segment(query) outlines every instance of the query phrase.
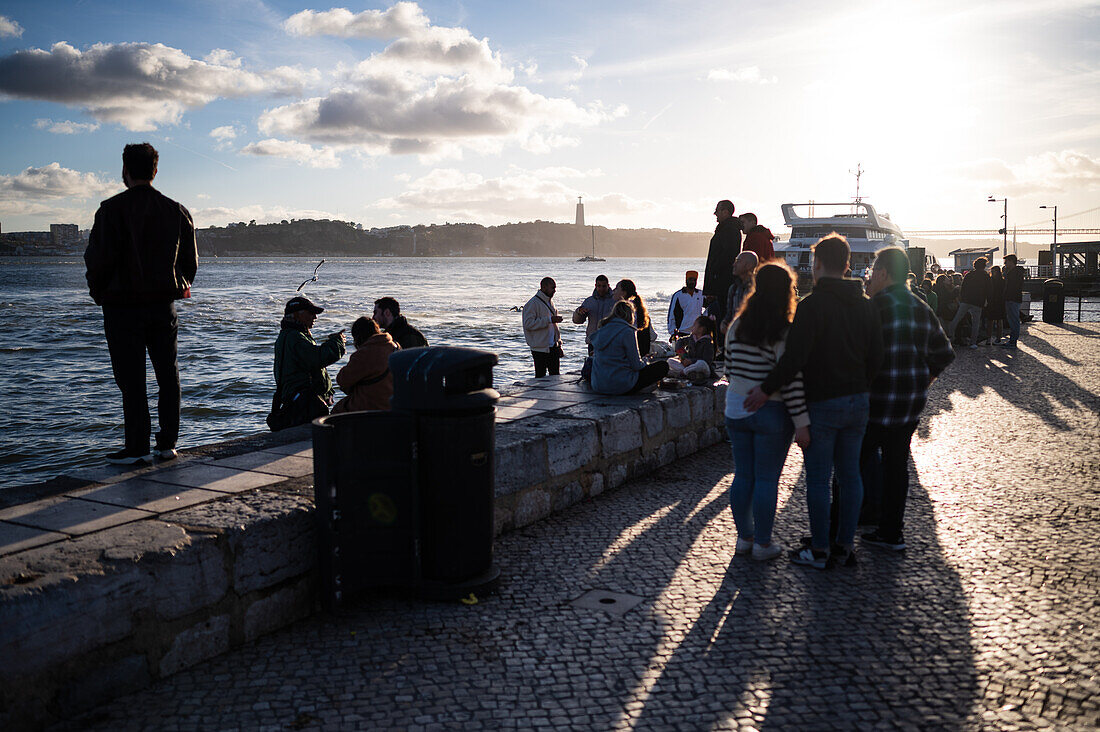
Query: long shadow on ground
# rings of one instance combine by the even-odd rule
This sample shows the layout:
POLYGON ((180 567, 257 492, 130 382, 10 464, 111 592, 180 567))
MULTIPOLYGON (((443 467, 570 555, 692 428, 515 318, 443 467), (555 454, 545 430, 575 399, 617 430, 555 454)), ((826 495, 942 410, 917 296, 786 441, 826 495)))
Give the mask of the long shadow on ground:
MULTIPOLYGON (((857 566, 821 571, 790 565, 784 557, 765 564, 744 556, 731 559, 721 585, 654 683, 637 724, 640 729, 660 728, 673 719, 700 730, 728 725, 735 718, 751 721, 755 727, 777 729, 855 728, 880 724, 921 728, 959 728, 971 715, 978 692, 967 601, 956 572, 945 560, 937 542, 932 508, 924 490, 914 478, 907 517, 910 547, 905 553, 861 550, 857 566)), ((779 534, 795 540, 806 520, 803 481, 778 516, 779 534)))

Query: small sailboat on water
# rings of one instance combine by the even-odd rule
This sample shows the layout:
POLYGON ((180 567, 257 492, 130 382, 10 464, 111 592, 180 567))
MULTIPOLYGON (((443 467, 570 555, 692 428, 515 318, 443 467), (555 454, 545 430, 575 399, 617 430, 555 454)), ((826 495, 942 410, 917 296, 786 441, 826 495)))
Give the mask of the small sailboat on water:
POLYGON ((594 226, 590 226, 591 235, 592 237, 591 242, 591 254, 582 257, 577 260, 579 262, 604 262, 607 260, 595 256, 594 245, 594 226))

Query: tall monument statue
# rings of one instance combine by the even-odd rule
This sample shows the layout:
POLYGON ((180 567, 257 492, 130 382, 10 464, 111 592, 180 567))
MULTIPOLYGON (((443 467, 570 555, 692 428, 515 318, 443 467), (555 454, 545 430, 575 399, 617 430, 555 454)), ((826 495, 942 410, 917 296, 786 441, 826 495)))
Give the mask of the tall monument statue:
POLYGON ((578 197, 578 203, 576 207, 576 218, 575 225, 580 228, 585 227, 584 210, 584 206, 579 195, 578 197))

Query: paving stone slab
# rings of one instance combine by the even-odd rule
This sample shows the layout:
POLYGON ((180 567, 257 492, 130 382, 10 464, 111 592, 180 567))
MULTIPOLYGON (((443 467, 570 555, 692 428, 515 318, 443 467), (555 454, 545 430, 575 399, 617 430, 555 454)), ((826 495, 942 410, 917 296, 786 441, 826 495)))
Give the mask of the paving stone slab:
POLYGON ((314 466, 312 456, 290 455, 281 454, 273 451, 258 451, 208 462, 208 464, 218 466, 265 473, 287 477, 300 477, 312 474, 314 466))
POLYGON ((264 451, 288 455, 294 455, 311 459, 313 455, 313 445, 312 440, 290 443, 290 444, 267 447, 264 451))
POLYGON ((172 460, 162 461, 158 460, 151 464, 145 464, 138 466, 115 465, 106 463, 100 465, 83 468, 76 468, 66 472, 67 476, 81 480, 98 483, 112 483, 146 475, 165 469, 170 469, 185 464, 194 458, 193 456, 182 454, 172 460))
POLYGON ((77 536, 142 519, 154 517, 154 513, 67 497, 56 497, 5 509, 0 512, 0 520, 49 531, 60 532, 72 536, 77 536))
POLYGON ((199 488, 227 493, 236 493, 273 484, 282 481, 285 477, 205 464, 193 464, 180 468, 152 473, 146 476, 150 480, 181 486, 199 488))
POLYGON ((133 478, 120 482, 76 491, 68 494, 70 497, 158 513, 172 511, 224 497, 225 493, 196 488, 184 488, 171 484, 158 482, 142 478, 133 478))
POLYGON ((0 521, 0 556, 19 552, 39 546, 68 538, 65 534, 11 523, 4 521, 0 521))

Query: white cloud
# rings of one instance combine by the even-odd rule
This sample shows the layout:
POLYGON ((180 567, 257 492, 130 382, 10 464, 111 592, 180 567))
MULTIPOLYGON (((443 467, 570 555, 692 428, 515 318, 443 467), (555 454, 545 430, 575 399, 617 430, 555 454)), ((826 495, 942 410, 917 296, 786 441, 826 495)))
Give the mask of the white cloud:
POLYGON ((754 84, 777 84, 778 78, 774 76, 768 77, 763 76, 758 66, 752 65, 737 68, 733 70, 722 68, 710 69, 706 79, 713 81, 729 81, 754 84))
POLYGON ((604 221, 627 220, 631 215, 658 208, 654 202, 634 199, 620 193, 609 193, 593 196, 563 183, 562 178, 590 177, 600 171, 582 172, 574 169, 557 167, 531 171, 513 168, 504 176, 490 178, 449 168, 434 169, 424 176, 410 182, 403 193, 377 202, 373 207, 384 209, 414 210, 422 214, 434 214, 445 219, 476 221, 490 224, 513 220, 554 219, 571 219, 577 196, 581 194, 590 210, 598 209, 604 221))
POLYGON ((24 29, 18 22, 12 20, 5 16, 0 16, 0 38, 15 37, 21 37, 24 29))
POLYGON ((184 110, 201 107, 218 98, 237 98, 264 93, 301 94, 302 81, 278 72, 270 76, 245 70, 229 51, 215 50, 203 61, 192 58, 182 51, 165 45, 144 43, 96 44, 83 51, 61 41, 48 51, 37 49, 22 50, 0 59, 0 93, 19 98, 47 100, 82 109, 99 121, 116 123, 135 131, 150 131, 160 125, 178 123, 184 110))
POLYGON ((339 166, 340 162, 336 155, 336 151, 330 147, 314 148, 307 144, 295 141, 281 140, 272 138, 247 145, 240 150, 240 154, 286 158, 314 168, 334 168, 339 166))
POLYGON ((1060 152, 1047 152, 1026 158, 1023 162, 1015 165, 993 158, 975 161, 959 166, 958 171, 964 178, 989 187, 991 194, 1002 196, 1021 196, 1044 193, 1059 193, 1100 188, 1100 159, 1078 151, 1064 150, 1060 152))
POLYGON ((216 127, 210 131, 209 136, 221 142, 225 142, 236 138, 238 133, 235 127, 230 125, 216 127))
POLYGON ((124 185, 120 182, 108 181, 92 173, 85 173, 62 167, 57 161, 42 167, 28 167, 16 175, 0 175, 0 201, 26 201, 33 202, 45 199, 74 198, 100 198, 119 192, 124 185))
POLYGON ((301 219, 313 219, 346 220, 346 218, 328 211, 307 209, 297 209, 275 205, 252 204, 239 207, 211 207, 190 209, 197 228, 203 228, 213 226, 224 226, 229 223, 247 222, 255 220, 259 223, 276 223, 282 220, 301 219))
POLYGON ((326 11, 304 10, 292 16, 284 22, 284 29, 292 35, 311 36, 329 35, 347 38, 386 39, 409 35, 429 25, 429 20, 415 2, 400 2, 385 11, 368 10, 355 14, 344 8, 333 9, 326 11))
MULTIPOLYGON (((324 95, 269 109, 259 118, 259 128, 264 134, 356 149, 360 154, 416 154, 426 161, 461 156, 463 150, 498 152, 510 142, 536 153, 576 143, 576 139, 557 131, 566 126, 591 126, 620 113, 607 111, 598 103, 583 107, 566 98, 549 98, 514 83, 515 73, 485 39, 476 39, 467 29, 434 26, 416 3, 403 2, 384 11, 370 10, 355 14, 347 10, 302 11, 283 23, 288 32, 301 35, 330 35, 349 38, 395 39, 381 51, 371 55, 348 71, 342 84, 324 95)), ((524 70, 530 75, 536 69, 533 65, 524 70)))
POLYGON ((69 135, 95 131, 101 126, 97 123, 80 123, 66 120, 64 121, 54 121, 45 117, 44 119, 36 119, 34 125, 38 129, 43 129, 54 134, 64 134, 69 135))

